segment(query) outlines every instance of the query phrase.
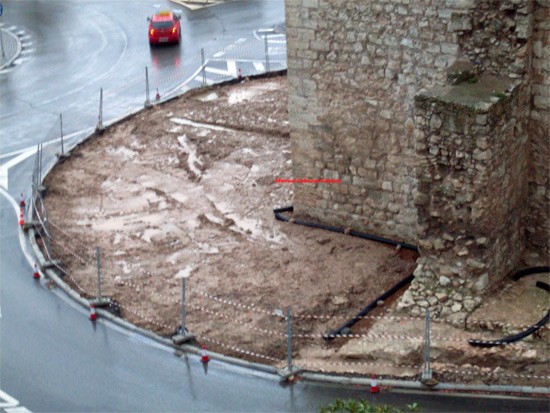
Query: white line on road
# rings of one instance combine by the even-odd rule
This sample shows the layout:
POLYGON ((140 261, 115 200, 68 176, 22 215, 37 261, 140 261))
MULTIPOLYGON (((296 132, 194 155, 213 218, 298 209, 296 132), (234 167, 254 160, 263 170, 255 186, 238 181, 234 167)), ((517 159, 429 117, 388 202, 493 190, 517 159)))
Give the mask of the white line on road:
POLYGON ((244 38, 239 38, 236 42, 235 40, 235 44, 240 44, 246 41, 248 39, 244 38))
POLYGON ((265 71, 265 68, 263 64, 255 61, 256 62, 253 62, 254 67, 256 71, 265 71))
POLYGON ((226 70, 215 68, 210 67, 206 67, 205 70, 205 72, 221 75, 225 76, 229 76, 230 74, 230 72, 226 70))
POLYGON ((225 53, 225 51, 220 51, 216 53, 212 56, 215 58, 217 58, 223 56, 225 53))
POLYGON ((228 71, 231 77, 237 77, 237 66, 235 61, 227 61, 228 71))
POLYGON ((10 396, 6 393, 1 390, 0 391, 0 408, 14 407, 18 406, 19 402, 14 398, 10 396))

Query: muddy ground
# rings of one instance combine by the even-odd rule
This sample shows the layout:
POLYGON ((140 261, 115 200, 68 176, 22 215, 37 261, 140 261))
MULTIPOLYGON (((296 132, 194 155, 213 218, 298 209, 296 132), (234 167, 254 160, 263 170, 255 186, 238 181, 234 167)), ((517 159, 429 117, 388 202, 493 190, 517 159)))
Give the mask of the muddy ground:
MULTIPOLYGON (((186 275, 187 327, 201 343, 218 352, 283 367, 286 359, 286 324, 283 315, 289 307, 292 315, 294 363, 309 370, 364 374, 373 372, 388 376, 417 376, 422 368, 424 319, 394 318, 394 298, 380 304, 373 314, 381 318, 365 318, 349 332, 362 336, 324 341, 322 335, 341 325, 387 289, 414 271, 416 254, 346 235, 275 221, 273 208, 291 205, 293 184, 274 183, 276 178, 292 178, 291 169, 286 77, 281 76, 198 90, 138 114, 80 145, 46 177, 47 203, 56 256, 62 259, 66 280, 87 297, 97 295, 96 246, 101 252, 102 295, 111 297, 120 305, 123 318, 168 337, 180 326, 181 276, 186 275)), ((548 330, 526 342, 501 349, 473 349, 464 340, 474 334, 442 323, 432 325, 432 358, 435 377, 446 380, 548 385, 548 330)), ((521 295, 536 294, 525 302, 521 321, 508 313, 502 322, 513 326, 502 328, 497 324, 483 324, 478 336, 497 337, 520 326, 538 321, 548 308, 548 294, 533 287, 536 276, 505 289, 521 295)), ((481 313, 481 320, 488 318, 489 310, 481 313)), ((504 315, 497 311, 492 320, 504 315)))

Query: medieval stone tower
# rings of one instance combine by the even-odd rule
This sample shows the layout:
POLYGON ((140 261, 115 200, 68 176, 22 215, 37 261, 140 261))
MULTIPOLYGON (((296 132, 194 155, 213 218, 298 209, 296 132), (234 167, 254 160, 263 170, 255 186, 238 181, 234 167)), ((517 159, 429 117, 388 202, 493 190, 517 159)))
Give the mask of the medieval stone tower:
POLYGON ((550 80, 550 0, 286 0, 289 95, 293 169, 295 178, 341 178, 342 184, 296 185, 294 203, 296 214, 417 244, 421 255, 412 285, 399 306, 419 315, 423 308, 431 308, 436 316, 454 318, 459 322, 480 302, 479 293, 524 264, 548 265, 549 250, 550 80))

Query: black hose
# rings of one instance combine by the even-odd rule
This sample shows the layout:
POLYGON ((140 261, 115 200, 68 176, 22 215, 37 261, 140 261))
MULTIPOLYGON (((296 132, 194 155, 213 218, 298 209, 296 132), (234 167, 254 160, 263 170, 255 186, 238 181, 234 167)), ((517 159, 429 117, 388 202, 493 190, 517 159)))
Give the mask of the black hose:
MULTIPOLYGON (((509 344, 520 340, 532 334, 538 330, 548 322, 550 318, 550 309, 546 315, 538 322, 526 330, 515 335, 509 336, 498 340, 488 341, 469 339, 468 341, 471 346, 490 347, 509 344)), ((550 267, 546 266, 542 266, 540 267, 533 267, 521 270, 515 273, 512 277, 515 281, 525 276, 538 273, 548 272, 550 271, 550 267)), ((550 286, 546 283, 541 281, 537 281, 536 286, 543 289, 548 292, 550 292, 550 286)))
POLYGON ((383 300, 392 295, 400 289, 411 282, 415 278, 412 274, 400 281, 388 290, 375 299, 365 307, 355 316, 353 318, 337 329, 324 335, 324 339, 328 341, 333 339, 340 335, 342 335, 344 330, 351 328, 355 324, 363 317, 375 308, 377 307, 378 301, 383 300))
POLYGON ((550 292, 550 285, 546 283, 541 281, 537 281, 536 286, 537 287, 542 289, 548 292, 550 292))
MULTIPOLYGON (((418 252, 418 247, 409 243, 396 241, 375 235, 352 230, 348 234, 353 236, 395 246, 400 246, 400 247, 418 252)), ((300 220, 293 220, 292 222, 299 225, 315 228, 327 230, 338 233, 346 233, 345 229, 340 227, 326 225, 324 224, 312 223, 300 220)), ((288 222, 291 220, 283 214, 286 212, 293 212, 293 206, 288 207, 278 208, 273 210, 276 219, 281 221, 288 222)))
POLYGON ((550 272, 550 266, 541 266, 539 267, 532 267, 518 271, 511 277, 515 280, 519 280, 519 279, 524 277, 525 276, 534 274, 539 273, 550 272))
POLYGON ((469 344, 473 346, 484 347, 492 347, 500 345, 504 345, 512 343, 520 340, 532 334, 538 330, 542 327, 549 321, 550 317, 550 309, 545 316, 537 323, 526 330, 515 335, 509 336, 498 340, 490 341, 486 341, 471 339, 468 340, 469 344))

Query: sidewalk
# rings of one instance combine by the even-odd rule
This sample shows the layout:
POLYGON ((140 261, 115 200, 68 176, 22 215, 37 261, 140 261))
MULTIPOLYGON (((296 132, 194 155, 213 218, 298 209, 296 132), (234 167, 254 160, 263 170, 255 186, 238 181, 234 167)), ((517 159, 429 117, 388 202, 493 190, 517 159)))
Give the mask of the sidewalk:
POLYGON ((10 65, 19 55, 21 51, 21 43, 16 35, 7 30, 2 28, 0 31, 0 70, 1 70, 10 65))

